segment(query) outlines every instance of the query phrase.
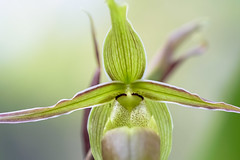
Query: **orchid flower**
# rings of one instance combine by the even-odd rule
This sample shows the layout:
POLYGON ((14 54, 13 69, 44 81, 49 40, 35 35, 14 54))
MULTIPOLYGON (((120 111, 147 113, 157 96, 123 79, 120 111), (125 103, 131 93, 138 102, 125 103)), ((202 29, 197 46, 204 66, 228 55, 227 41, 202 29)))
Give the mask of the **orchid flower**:
MULTIPOLYGON (((12 112, 0 113, 0 123, 20 123, 33 122, 53 118, 70 113, 74 111, 88 108, 92 108, 88 122, 88 130, 92 155, 97 160, 104 160, 116 158, 117 159, 154 159, 167 160, 170 153, 172 144, 172 120, 168 109, 166 103, 175 103, 184 106, 230 112, 240 113, 240 108, 223 102, 215 102, 204 99, 199 96, 184 89, 164 83, 156 81, 144 79, 146 68, 146 53, 142 41, 127 18, 127 4, 117 4, 114 0, 106 0, 110 11, 112 26, 106 36, 103 48, 103 58, 105 73, 110 78, 110 82, 98 84, 79 92, 71 99, 65 99, 61 100, 54 105, 46 107, 40 107, 17 111, 12 112), (142 143, 138 142, 142 139, 142 143)), ((98 71, 96 75, 100 76, 98 71)))

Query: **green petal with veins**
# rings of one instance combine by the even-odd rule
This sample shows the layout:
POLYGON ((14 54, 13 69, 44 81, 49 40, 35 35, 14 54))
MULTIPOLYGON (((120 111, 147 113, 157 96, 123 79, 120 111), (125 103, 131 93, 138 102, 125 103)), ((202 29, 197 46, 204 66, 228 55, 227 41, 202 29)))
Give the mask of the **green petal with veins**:
POLYGON ((223 102, 215 102, 207 100, 202 98, 196 94, 192 93, 181 88, 176 87, 165 83, 147 80, 143 80, 145 81, 137 81, 131 84, 132 91, 144 97, 148 98, 152 100, 164 102, 175 103, 180 104, 186 106, 201 108, 215 110, 219 110, 223 111, 230 112, 240 113, 240 108, 223 102))
POLYGON ((91 147, 91 151, 93 156, 96 160, 102 160, 102 155, 101 142, 104 132, 104 128, 107 121, 111 113, 113 107, 112 106, 112 102, 113 104, 112 100, 111 102, 98 107, 96 107, 91 110, 88 122, 88 127, 89 139, 91 147))
POLYGON ((108 33, 105 40, 104 44, 103 53, 104 63, 105 69, 110 78, 113 80, 121 81, 125 83, 130 83, 138 79, 142 78, 145 71, 146 62, 146 58, 145 51, 143 44, 140 38, 134 30, 132 26, 129 22, 126 15, 127 13, 127 5, 121 5, 117 4, 114 0, 106 0, 109 7, 111 16, 112 23, 112 27, 108 33))
POLYGON ((147 98, 145 98, 145 103, 148 110, 153 117, 157 126, 158 133, 160 138, 160 160, 167 160, 171 151, 172 145, 172 129, 173 131, 172 119, 169 111, 166 104, 161 102, 153 101, 147 98))
POLYGON ((125 84, 124 84, 120 82, 109 82, 111 83, 106 83, 94 86, 82 91, 77 94, 71 99, 67 99, 59 101, 58 103, 52 106, 46 107, 40 107, 17 111, 12 112, 0 113, 0 123, 21 123, 38 121, 56 117, 61 115, 68 114, 72 112, 77 110, 82 109, 93 106, 98 106, 106 103, 114 99, 118 95, 124 92, 125 90, 125 84))

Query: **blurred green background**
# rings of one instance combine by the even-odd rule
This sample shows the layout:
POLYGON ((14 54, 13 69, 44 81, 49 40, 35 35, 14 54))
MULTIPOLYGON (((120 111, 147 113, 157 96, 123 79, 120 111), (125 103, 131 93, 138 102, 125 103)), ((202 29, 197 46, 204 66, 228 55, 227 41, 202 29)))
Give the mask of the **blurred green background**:
MULTIPOLYGON (((107 7, 104 0, 34 0, 14 0, 8 1, 0 0, 0 112, 12 111, 21 109, 51 105, 64 98, 70 98, 77 92, 88 87, 96 66, 94 56, 94 52, 89 25, 89 21, 82 9, 89 11, 93 17, 96 27, 98 41, 101 48, 105 35, 111 25, 107 7)), ((171 31, 192 20, 203 19, 208 22, 200 34, 194 36, 179 52, 203 38, 209 42, 209 48, 206 54, 190 59, 179 68, 170 79, 169 83, 199 94, 203 97, 216 101, 225 101, 240 106, 240 84, 240 11, 240 0, 198 0, 194 1, 188 0, 152 0, 148 1, 126 0, 129 5, 129 18, 144 42, 148 56, 148 61, 162 46, 171 31)), ((236 114, 180 107, 175 105, 170 105, 174 123, 173 148, 169 160, 238 160, 240 147, 240 116, 236 114)), ((75 160, 83 159, 82 151, 82 141, 80 137, 80 130, 82 111, 78 111, 66 116, 35 123, 19 124, 0 124, 0 160, 64 160, 68 159, 75 160)), ((103 73, 102 81, 108 81, 103 73)))

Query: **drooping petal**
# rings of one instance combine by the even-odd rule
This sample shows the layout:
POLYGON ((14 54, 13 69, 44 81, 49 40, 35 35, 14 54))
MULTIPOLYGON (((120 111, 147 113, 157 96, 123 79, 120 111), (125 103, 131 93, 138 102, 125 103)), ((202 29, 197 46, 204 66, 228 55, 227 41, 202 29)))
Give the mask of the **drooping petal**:
POLYGON ((95 57, 97 61, 97 67, 100 69, 101 68, 100 63, 100 56, 99 51, 98 44, 96 36, 96 31, 92 16, 86 11, 84 11, 87 15, 90 21, 90 25, 91 29, 92 38, 94 45, 95 57))
POLYGON ((185 51, 184 52, 181 57, 177 58, 173 57, 178 48, 185 42, 186 42, 189 37, 203 27, 203 23, 199 21, 195 21, 197 22, 192 22, 181 27, 172 32, 163 46, 164 46, 160 51, 160 52, 155 55, 152 60, 149 64, 148 69, 149 74, 148 79, 152 80, 161 81, 166 81, 167 78, 172 74, 174 70, 186 60, 195 55, 198 55, 205 52, 208 47, 206 41, 198 42, 200 43, 196 46, 185 51))
POLYGON ((110 78, 113 80, 121 81, 125 83, 130 83, 138 79, 141 79, 145 71, 146 62, 146 58, 145 51, 143 44, 140 38, 134 30, 132 26, 129 22, 126 15, 127 11, 127 5, 120 5, 115 2, 115 0, 106 0, 109 7, 111 16, 112 23, 112 27, 108 33, 105 40, 104 44, 103 53, 104 63, 105 69, 110 78))
POLYGON ((124 92, 125 90, 125 86, 123 83, 119 82, 110 82, 112 83, 107 83, 95 86, 92 87, 78 93, 71 99, 67 100, 68 99, 59 101, 57 104, 49 107, 42 107, 23 110, 12 112, 0 113, 0 123, 20 123, 37 121, 57 117, 57 116, 70 113, 76 110, 86 108, 92 106, 97 106, 101 104, 103 104, 110 101, 116 97, 118 95, 124 92))
POLYGON ((112 103, 114 102, 109 102, 109 103, 102 105, 98 107, 95 107, 91 110, 88 122, 88 130, 90 143, 91 147, 91 151, 93 155, 93 157, 97 160, 102 160, 101 139, 102 140, 104 129, 106 123, 111 113, 113 106, 112 108, 112 103))
POLYGON ((181 88, 176 87, 174 86, 159 82, 153 81, 149 81, 145 80, 143 81, 137 81, 131 84, 132 91, 143 96, 153 100, 167 102, 171 102, 189 106, 202 108, 216 110, 220 110, 228 112, 233 112, 240 113, 240 108, 223 102, 213 102, 202 98, 196 94, 191 93, 181 88))
MULTIPOLYGON (((101 69, 100 62, 100 58, 98 44, 96 36, 95 27, 92 17, 89 13, 85 11, 86 15, 87 14, 90 21, 91 30, 92 38, 94 45, 95 52, 95 56, 97 63, 97 68, 96 68, 94 76, 91 82, 90 86, 98 85, 100 83, 101 69)), ((89 151, 90 147, 90 146, 88 133, 87 128, 88 119, 91 108, 88 108, 84 110, 84 112, 81 127, 83 143, 85 154, 86 156, 89 151)))
POLYGON ((158 129, 158 133, 160 138, 160 160, 167 160, 171 151, 172 145, 172 129, 173 131, 172 119, 170 113, 166 104, 164 103, 159 102, 151 100, 147 98, 145 98, 145 103, 147 108, 153 117, 156 123, 158 129))

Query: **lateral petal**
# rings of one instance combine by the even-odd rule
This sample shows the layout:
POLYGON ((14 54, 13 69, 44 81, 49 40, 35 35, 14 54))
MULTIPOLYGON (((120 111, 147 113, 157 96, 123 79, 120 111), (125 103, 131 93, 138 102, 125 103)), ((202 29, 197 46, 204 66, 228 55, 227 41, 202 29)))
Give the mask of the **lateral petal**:
POLYGON ((83 109, 89 107, 98 106, 105 103, 110 101, 116 97, 118 95, 124 92, 125 90, 125 86, 123 83, 119 82, 109 82, 111 83, 106 83, 99 85, 94 86, 80 92, 75 95, 72 99, 68 99, 60 100, 59 102, 52 106, 46 107, 41 107, 23 110, 17 111, 12 112, 0 113, 0 123, 21 123, 38 121, 47 119, 57 117, 61 115, 68 114, 76 110, 83 109))

